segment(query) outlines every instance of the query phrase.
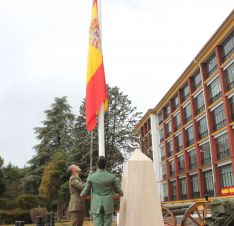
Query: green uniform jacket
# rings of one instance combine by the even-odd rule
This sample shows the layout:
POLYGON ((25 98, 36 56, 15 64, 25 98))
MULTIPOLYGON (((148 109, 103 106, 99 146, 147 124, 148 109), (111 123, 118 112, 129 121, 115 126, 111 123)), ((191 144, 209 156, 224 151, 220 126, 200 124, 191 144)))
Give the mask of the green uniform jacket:
POLYGON ((69 206, 68 208, 69 212, 76 211, 84 211, 84 202, 85 204, 84 198, 81 198, 80 195, 81 192, 84 187, 84 184, 78 176, 71 176, 69 181, 70 199, 69 206))
POLYGON ((124 195, 117 181, 117 178, 106 170, 102 170, 98 169, 97 171, 89 176, 85 185, 85 187, 81 193, 81 196, 85 196, 90 194, 92 189, 91 209, 91 213, 95 214, 99 214, 100 212, 101 207, 103 207, 105 212, 105 214, 112 214, 114 211, 113 196, 114 192, 120 195, 124 195))

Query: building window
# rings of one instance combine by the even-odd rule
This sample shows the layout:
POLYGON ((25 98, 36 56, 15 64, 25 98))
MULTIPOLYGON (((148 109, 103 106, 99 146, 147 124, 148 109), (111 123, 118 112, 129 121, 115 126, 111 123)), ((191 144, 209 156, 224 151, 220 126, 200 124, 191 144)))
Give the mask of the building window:
POLYGON ((181 118, 180 114, 176 114, 178 115, 174 116, 174 122, 175 130, 178 130, 181 126, 181 118))
POLYGON ((163 166, 162 164, 162 179, 166 179, 167 178, 167 174, 166 170, 167 172, 166 165, 165 163, 163 166))
POLYGON ((203 172, 204 183, 205 187, 205 194, 209 195, 207 196, 209 197, 213 197, 214 195, 214 186, 213 179, 212 170, 208 170, 208 171, 203 172))
POLYGON ((221 46, 222 50, 223 61, 224 61, 229 57, 231 56, 234 51, 234 30, 223 43, 221 46))
POLYGON ((187 83, 182 89, 181 91, 182 97, 182 101, 184 101, 188 99, 189 95, 189 87, 187 83))
POLYGON ((160 142, 162 142, 164 139, 164 129, 162 127, 159 131, 160 142))
POLYGON ((163 121, 163 114, 161 110, 158 114, 158 122, 160 126, 163 121))
POLYGON ((193 86, 193 91, 194 91, 201 86, 202 82, 201 73, 200 75, 200 70, 199 70, 193 75, 192 79, 193 83, 192 82, 193 86))
POLYGON ((210 146, 209 142, 206 143, 200 146, 201 155, 202 159, 202 165, 206 165, 211 163, 211 157, 210 150, 210 146))
POLYGON ((231 110, 232 117, 232 121, 234 121, 234 96, 233 96, 228 100, 230 100, 231 110))
POLYGON ((174 150, 173 149, 173 144, 172 140, 171 140, 167 142, 167 155, 168 157, 172 156, 174 150))
POLYGON ((205 110, 205 104, 203 92, 202 92, 194 98, 195 108, 196 115, 197 115, 203 111, 205 110))
POLYGON ((179 135, 175 137, 176 146, 177 150, 177 152, 181 151, 183 149, 183 145, 182 134, 179 134, 179 135))
POLYGON ((171 200, 176 200, 176 181, 172 181, 171 183, 172 195, 171 200))
POLYGON ((180 182, 181 194, 181 199, 183 200, 187 198, 187 191, 186 182, 186 178, 182 178, 181 180, 180 178, 180 182))
POLYGON ((229 145, 227 132, 226 134, 222 135, 217 138, 216 139, 216 147, 217 155, 217 159, 220 160, 227 158, 230 156, 230 149, 229 145))
POLYGON ((194 139, 195 141, 194 136, 194 129, 192 125, 191 127, 189 127, 186 131, 187 142, 187 146, 189 146, 193 144, 194 144, 194 139))
POLYGON ((234 186, 234 178, 232 170, 232 168, 231 164, 226 165, 221 167, 219 167, 219 173, 221 181, 221 187, 227 187, 234 186))
POLYGON ((165 146, 164 145, 160 147, 161 155, 161 161, 165 160, 166 159, 166 155, 165 146))
POLYGON ((199 139, 202 139, 208 136, 207 120, 206 117, 204 117, 197 122, 198 123, 199 139))
POLYGON ((196 151, 194 150, 190 150, 192 151, 188 152, 189 160, 189 169, 191 170, 197 168, 196 155, 196 151))
POLYGON ((196 198, 200 197, 199 188, 199 181, 197 173, 196 175, 192 175, 191 178, 192 192, 192 198, 196 198))
POLYGON ((224 111, 224 107, 223 104, 221 105, 215 109, 214 109, 212 113, 214 125, 214 131, 216 131, 222 128, 226 125, 226 120, 224 111))
POLYGON ((185 165, 184 156, 182 155, 183 156, 179 156, 178 159, 178 163, 179 173, 184 173, 185 171, 185 165))
POLYGON ((220 81, 218 77, 208 86, 209 92, 210 101, 211 105, 213 103, 220 98, 222 94, 221 89, 220 81))
POLYGON ((164 201, 168 201, 168 185, 169 184, 165 183, 163 185, 163 197, 164 201))
POLYGON ((166 118, 169 117, 170 113, 170 105, 168 104, 165 108, 165 112, 166 118))
POLYGON ((172 129, 171 122, 168 122, 166 125, 166 136, 169 137, 172 133, 172 129))
POLYGON ((233 63, 224 71, 225 77, 227 88, 227 90, 231 90, 234 86, 234 63, 233 63))
POLYGON ((170 176, 171 177, 173 177, 175 174, 175 167, 174 160, 173 160, 169 162, 170 176))
POLYGON ((177 109, 179 105, 179 99, 177 94, 173 99, 173 110, 177 109))
POLYGON ((215 53, 213 53, 206 62, 206 72, 207 78, 216 71, 217 67, 217 65, 215 53))
POLYGON ((191 105, 189 102, 189 104, 185 106, 184 111, 184 119, 185 123, 186 123, 192 119, 191 105))

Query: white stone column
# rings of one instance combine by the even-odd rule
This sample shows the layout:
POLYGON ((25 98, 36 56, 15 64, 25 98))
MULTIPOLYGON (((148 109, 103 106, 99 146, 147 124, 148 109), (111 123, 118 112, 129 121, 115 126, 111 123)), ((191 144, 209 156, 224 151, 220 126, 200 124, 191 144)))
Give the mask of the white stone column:
MULTIPOLYGON (((150 114, 151 128, 151 135, 152 143, 153 161, 155 174, 156 178, 156 182, 158 189, 159 192, 162 196, 162 188, 160 180, 161 180, 161 173, 160 160, 160 156, 159 139, 159 131, 157 128, 158 122, 156 114, 152 113, 150 114)), ((162 201, 162 197, 161 195, 161 199, 162 201)))

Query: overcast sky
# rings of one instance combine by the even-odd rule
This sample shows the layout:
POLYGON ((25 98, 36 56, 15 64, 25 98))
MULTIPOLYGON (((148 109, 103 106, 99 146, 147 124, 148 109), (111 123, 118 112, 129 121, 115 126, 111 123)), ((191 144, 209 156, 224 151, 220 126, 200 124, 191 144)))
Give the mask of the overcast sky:
MULTIPOLYGON (((21 167, 25 165, 34 153, 33 147, 37 142, 33 128, 40 125, 40 121, 45 120, 44 110, 48 109, 55 96, 67 96, 75 114, 78 113, 78 108, 85 93, 85 83, 88 45, 88 34, 91 12, 92 0, 0 0, 0 137, 0 154, 5 160, 5 164, 10 162, 21 167)), ((107 81, 111 86, 119 86, 122 91, 127 94, 139 111, 146 112, 148 108, 154 107, 185 69, 195 56, 233 9, 233 0, 102 0, 102 20, 104 61, 107 81)))

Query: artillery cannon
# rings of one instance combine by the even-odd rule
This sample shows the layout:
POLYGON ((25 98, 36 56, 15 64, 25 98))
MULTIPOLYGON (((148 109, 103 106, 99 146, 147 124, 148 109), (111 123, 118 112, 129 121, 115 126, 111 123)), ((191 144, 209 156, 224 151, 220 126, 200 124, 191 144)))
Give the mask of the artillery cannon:
POLYGON ((211 201, 203 201, 195 203, 181 204, 173 204, 175 205, 170 204, 162 205, 162 210, 164 222, 164 226, 175 226, 178 224, 182 226, 234 226, 234 198, 225 199, 221 198, 219 199, 215 199, 211 201))

